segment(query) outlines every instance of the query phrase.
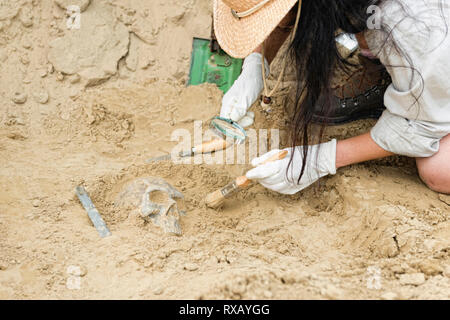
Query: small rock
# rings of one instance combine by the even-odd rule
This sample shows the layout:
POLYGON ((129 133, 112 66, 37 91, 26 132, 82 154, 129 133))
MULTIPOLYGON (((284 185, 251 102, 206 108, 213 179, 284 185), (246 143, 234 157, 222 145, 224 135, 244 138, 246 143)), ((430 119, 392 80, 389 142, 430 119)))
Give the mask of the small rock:
POLYGON ((23 118, 19 117, 12 117, 5 123, 8 125, 21 125, 21 126, 25 125, 25 120, 24 122, 23 118))
POLYGON ((397 300, 399 298, 398 294, 397 294, 393 292, 387 292, 382 295, 381 294, 381 299, 384 300, 397 300))
POLYGON ((74 74, 69 77, 69 81, 71 84, 75 84, 79 82, 80 82, 81 78, 79 74, 74 74))
POLYGON ((405 269, 401 266, 399 265, 395 265, 390 268, 393 273, 396 274, 403 274, 405 273, 405 269))
POLYGON ((403 285, 409 285, 418 286, 423 284, 424 282, 425 284, 425 275, 422 273, 416 273, 412 274, 405 274, 400 276, 400 283, 403 285))
POLYGON ((17 117, 15 120, 15 124, 18 125, 23 125, 21 126, 25 125, 25 121, 20 117, 17 117))
POLYGON ((27 28, 31 27, 32 25, 33 27, 33 22, 32 17, 23 17, 21 20, 22 25, 27 28))
POLYGON ((298 271, 290 271, 282 275, 282 277, 283 283, 290 284, 299 283, 303 283, 303 284, 307 283, 310 278, 310 274, 308 272, 304 271, 296 272, 298 271))
POLYGON ((21 11, 21 13, 19 19, 23 26, 27 28, 33 26, 33 17, 31 9, 25 9, 24 7, 21 11))
POLYGON ((125 119, 125 120, 122 121, 121 125, 123 129, 128 130, 130 126, 130 125, 129 121, 125 119))
POLYGON ((240 281, 237 282, 229 285, 229 290, 236 295, 240 296, 244 295, 247 290, 247 287, 245 283, 240 281))
POLYGON ((43 69, 39 70, 41 71, 38 71, 38 73, 41 78, 45 78, 48 74, 47 70, 43 69))
POLYGON ((57 72, 56 79, 59 81, 63 81, 64 79, 64 74, 60 72, 57 72))
POLYGON ((25 219, 26 218, 30 220, 33 220, 37 217, 32 213, 29 213, 25 215, 25 219))
POLYGON ((9 139, 16 140, 18 140, 23 141, 27 139, 28 138, 20 133, 16 132, 11 132, 13 133, 8 133, 7 136, 9 139))
POLYGON ((145 70, 149 68, 150 67, 154 66, 156 63, 156 59, 152 57, 144 57, 143 56, 142 61, 141 69, 145 70))
POLYGON ((164 292, 164 288, 160 287, 158 287, 154 289, 153 292, 154 295, 160 295, 164 292))
POLYGON ((27 38, 25 38, 22 42, 22 47, 26 49, 30 49, 32 48, 32 44, 30 40, 27 38))
POLYGON ((435 276, 443 273, 444 270, 443 269, 439 264, 437 261, 430 260, 426 260, 419 263, 419 269, 426 275, 431 276, 435 276))
POLYGON ((33 96, 36 102, 40 103, 41 104, 46 104, 49 100, 49 95, 46 91, 42 91, 34 94, 33 96))
POLYGON ((6 263, 2 262, 0 262, 0 271, 2 271, 7 270, 8 266, 6 263))
POLYGON ((22 92, 18 91, 14 93, 11 99, 12 99, 13 102, 17 104, 24 104, 27 100, 27 94, 26 94, 22 92))
POLYGON ((38 199, 34 199, 32 203, 33 207, 39 207, 40 205, 40 200, 38 199))
POLYGON ((448 278, 450 278, 450 265, 447 265, 444 269, 443 275, 447 277, 448 278))
POLYGON ((184 265, 184 269, 188 271, 194 271, 198 270, 198 265, 189 263, 184 265))
POLYGON ((270 291, 269 290, 265 290, 263 294, 265 298, 270 299, 273 297, 273 293, 270 291))
POLYGON ((325 288, 321 289, 321 295, 328 299, 335 300, 341 299, 343 293, 341 289, 339 289, 334 286, 330 284, 328 284, 325 288))

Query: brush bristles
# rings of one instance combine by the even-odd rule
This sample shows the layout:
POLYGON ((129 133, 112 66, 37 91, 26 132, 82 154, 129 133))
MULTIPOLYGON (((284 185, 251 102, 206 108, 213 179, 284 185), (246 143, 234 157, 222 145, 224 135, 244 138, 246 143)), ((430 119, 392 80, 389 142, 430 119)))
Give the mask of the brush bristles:
POLYGON ((208 207, 215 209, 219 208, 224 202, 225 198, 222 193, 221 189, 218 190, 207 195, 206 199, 205 200, 208 207))

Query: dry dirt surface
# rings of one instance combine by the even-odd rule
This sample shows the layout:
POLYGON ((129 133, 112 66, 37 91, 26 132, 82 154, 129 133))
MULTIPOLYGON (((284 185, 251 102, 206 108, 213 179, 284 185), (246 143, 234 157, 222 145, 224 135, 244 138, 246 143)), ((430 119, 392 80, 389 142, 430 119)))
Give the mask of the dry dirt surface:
MULTIPOLYGON (((147 158, 168 153, 176 143, 170 140, 174 129, 193 131, 193 120, 208 120, 219 112, 222 94, 213 84, 186 88, 192 37, 209 37, 211 21, 211 0, 110 0, 72 1, 0 0, 0 189, 0 299, 306 299, 450 299, 450 197, 431 192, 420 182, 413 161, 399 157, 346 168, 312 188, 293 196, 282 196, 255 186, 231 199, 218 211, 206 208, 203 197, 245 172, 249 165, 174 164, 168 161, 146 165, 147 158), (184 194, 186 211, 180 222, 183 233, 180 237, 164 233, 161 229, 130 212, 114 205, 119 193, 130 181, 147 176, 162 177, 184 194), (85 186, 112 232, 111 236, 101 240, 75 195, 75 187, 81 184, 85 186), (72 3, 81 6, 80 29, 68 29, 66 7, 72 3)), ((286 81, 271 113, 267 114, 255 106, 256 128, 284 128, 282 107, 286 90, 293 83, 286 81)), ((374 121, 361 121, 328 130, 327 137, 348 137, 368 130, 374 121)))

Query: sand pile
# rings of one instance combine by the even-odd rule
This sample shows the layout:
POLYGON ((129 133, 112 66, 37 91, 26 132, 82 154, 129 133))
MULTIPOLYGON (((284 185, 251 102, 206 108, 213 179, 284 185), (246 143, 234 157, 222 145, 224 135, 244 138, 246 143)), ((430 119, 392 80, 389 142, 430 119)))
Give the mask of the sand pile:
MULTIPOLYGON (((399 157, 346 168, 312 188, 293 196, 282 196, 256 186, 238 194, 218 211, 206 208, 203 197, 244 173, 248 165, 146 163, 149 158, 168 153, 178 143, 170 138, 176 129, 193 133, 195 120, 208 120, 219 112, 222 93, 212 85, 185 88, 192 36, 207 37, 210 31, 210 0, 168 1, 100 1, 0 1, 0 88, 1 93, 0 144, 0 298, 234 298, 314 298, 318 299, 357 298, 407 299, 412 298, 450 298, 450 200, 431 191, 420 182, 412 161, 399 157), (186 215, 179 217, 183 236, 171 235, 128 210, 115 205, 116 198, 131 181, 148 176, 162 177, 184 194, 186 215), (74 194, 74 188, 84 184, 112 232, 111 238, 100 239, 74 194), (80 29, 68 29, 65 6, 78 2, 82 9, 80 29)), ((286 124, 282 105, 287 95, 278 95, 272 114, 267 114, 255 107, 257 129, 283 128, 286 124)), ((366 131, 374 121, 360 121, 353 124, 329 129, 326 135, 342 138, 366 131)), ((282 132, 281 145, 287 143, 282 132)), ((287 80, 283 93, 289 92, 287 80)))

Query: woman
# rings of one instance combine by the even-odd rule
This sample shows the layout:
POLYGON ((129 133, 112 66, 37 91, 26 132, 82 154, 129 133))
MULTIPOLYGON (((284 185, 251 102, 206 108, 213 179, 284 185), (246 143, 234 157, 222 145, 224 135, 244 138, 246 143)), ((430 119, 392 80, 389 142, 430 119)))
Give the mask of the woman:
POLYGON ((381 0, 377 1, 359 0, 214 0, 214 19, 216 36, 221 47, 231 55, 237 57, 246 57, 241 75, 223 99, 221 115, 238 121, 246 115, 248 109, 257 99, 263 87, 263 73, 268 74, 270 61, 286 38, 289 28, 285 23, 293 21, 297 11, 301 14, 290 48, 298 73, 298 79, 304 79, 304 84, 299 81, 296 105, 292 120, 290 158, 267 164, 261 164, 269 157, 280 150, 274 150, 252 161, 254 168, 247 173, 248 178, 259 182, 267 188, 285 194, 293 194, 307 187, 322 177, 336 173, 337 169, 345 166, 398 154, 415 158, 420 176, 431 189, 443 193, 450 193, 450 54, 450 37, 446 21, 450 15, 450 3, 445 0, 381 0), (345 140, 316 144, 321 134, 312 132, 309 127, 315 110, 320 109, 325 115, 331 111, 330 80, 334 69, 340 60, 335 41, 335 32, 339 29, 356 35, 365 56, 379 59, 389 72, 392 82, 385 93, 384 100, 386 109, 372 130, 365 134, 345 140), (265 47, 264 73, 262 69, 261 43, 265 47))

